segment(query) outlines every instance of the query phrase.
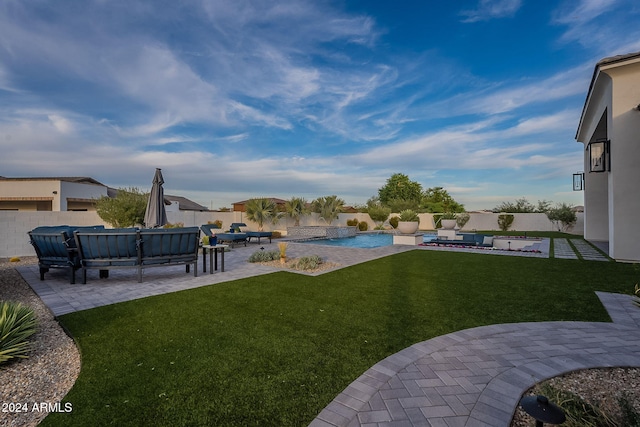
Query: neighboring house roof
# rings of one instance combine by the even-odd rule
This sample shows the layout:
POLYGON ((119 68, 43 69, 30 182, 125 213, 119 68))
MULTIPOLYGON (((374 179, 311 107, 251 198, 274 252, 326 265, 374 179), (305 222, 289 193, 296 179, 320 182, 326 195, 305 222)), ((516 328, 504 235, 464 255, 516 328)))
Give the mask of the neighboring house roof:
POLYGON ((59 181, 79 183, 92 184, 104 186, 105 185, 92 178, 88 177, 10 177, 1 177, 0 175, 0 180, 9 181, 59 181))
POLYGON ((178 196, 168 195, 164 195, 165 204, 167 200, 173 202, 179 202, 179 210, 198 211, 208 211, 209 209, 190 200, 184 197, 178 196))
POLYGON ((575 138, 576 140, 578 139, 583 122, 585 113, 586 112, 590 97, 596 81, 600 70, 603 66, 607 66, 615 64, 619 62, 624 62, 635 59, 640 59, 640 52, 636 52, 632 53, 607 57, 602 59, 596 63, 588 91, 586 96, 581 115, 578 127, 575 138))

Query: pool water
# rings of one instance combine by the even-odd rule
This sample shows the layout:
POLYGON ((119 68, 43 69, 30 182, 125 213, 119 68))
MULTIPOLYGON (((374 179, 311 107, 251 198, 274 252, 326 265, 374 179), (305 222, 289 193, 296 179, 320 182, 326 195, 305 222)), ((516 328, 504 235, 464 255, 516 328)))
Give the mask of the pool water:
MULTIPOLYGON (((334 239, 323 239, 311 240, 300 242, 307 244, 314 244, 345 247, 362 248, 375 248, 385 246, 393 245, 393 235, 385 233, 366 233, 364 234, 359 234, 354 237, 350 237, 334 239)), ((435 238, 436 234, 425 234, 423 238, 424 242, 428 242, 435 238)))

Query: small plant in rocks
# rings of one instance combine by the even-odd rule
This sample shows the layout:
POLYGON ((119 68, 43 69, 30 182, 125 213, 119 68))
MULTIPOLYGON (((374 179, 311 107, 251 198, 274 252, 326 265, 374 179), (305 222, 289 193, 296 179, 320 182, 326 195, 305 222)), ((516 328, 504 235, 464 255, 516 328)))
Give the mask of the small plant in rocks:
POLYGON ((33 309, 20 303, 5 301, 0 302, 0 365, 15 358, 28 358, 27 354, 31 349, 31 345, 28 339, 36 332, 36 317, 33 309))
POLYGON ((295 269, 302 270, 312 270, 317 268, 323 263, 322 258, 317 255, 312 255, 310 256, 306 256, 299 258, 294 266, 295 269))
POLYGON ((267 262, 279 259, 280 257, 280 251, 264 251, 260 250, 255 252, 250 256, 248 260, 250 263, 263 262, 267 262))

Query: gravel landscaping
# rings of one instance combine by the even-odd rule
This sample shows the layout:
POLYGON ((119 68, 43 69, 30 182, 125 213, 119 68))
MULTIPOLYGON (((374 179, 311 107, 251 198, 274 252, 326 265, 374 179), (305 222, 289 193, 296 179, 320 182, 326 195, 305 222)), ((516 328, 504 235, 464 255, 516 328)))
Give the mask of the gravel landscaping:
POLYGON ((41 404, 46 404, 47 408, 61 401, 73 385, 80 371, 80 355, 73 341, 64 331, 47 308, 15 270, 15 266, 36 263, 36 257, 27 257, 18 262, 10 262, 6 260, 0 260, 0 299, 20 302, 32 308, 35 312, 38 319, 37 333, 31 338, 33 349, 27 359, 22 359, 0 366, 0 394, 3 413, 0 417, 0 426, 36 426, 48 413, 41 404))

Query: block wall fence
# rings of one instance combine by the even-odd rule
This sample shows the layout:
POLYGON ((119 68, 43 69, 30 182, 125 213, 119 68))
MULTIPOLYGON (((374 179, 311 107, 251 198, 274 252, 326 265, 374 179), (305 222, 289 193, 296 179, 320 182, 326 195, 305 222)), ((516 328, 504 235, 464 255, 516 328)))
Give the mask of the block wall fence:
MULTIPOLYGON (((15 256, 35 256, 35 252, 29 243, 28 232, 38 226, 53 225, 76 225, 80 226, 99 225, 109 226, 102 221, 96 212, 88 211, 84 212, 66 211, 55 212, 49 211, 0 211, 0 258, 7 258, 15 256)), ((257 230, 257 224, 248 221, 245 214, 240 212, 202 212, 180 211, 182 212, 167 212, 169 223, 182 223, 186 226, 197 226, 218 220, 223 221, 223 228, 227 228, 232 222, 244 222, 250 230, 257 230)), ((519 231, 555 231, 554 226, 543 213, 532 213, 528 214, 513 214, 515 218, 510 230, 519 231)), ((487 230, 499 230, 497 221, 499 213, 470 213, 470 219, 462 231, 487 230)), ((371 231, 376 225, 366 213, 340 214, 338 219, 330 224, 344 226, 347 220, 355 218, 368 223, 371 231)), ((286 227, 294 225, 293 220, 283 218, 276 224, 264 224, 264 230, 269 231, 278 230, 286 234, 286 227)), ((325 221, 316 214, 301 218, 300 226, 327 225, 325 221)), ((432 214, 420 214, 420 230, 434 230, 434 223, 432 214)), ((568 232, 582 235, 584 227, 584 218, 583 213, 578 213, 578 220, 575 226, 568 232)))

